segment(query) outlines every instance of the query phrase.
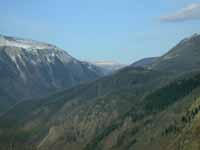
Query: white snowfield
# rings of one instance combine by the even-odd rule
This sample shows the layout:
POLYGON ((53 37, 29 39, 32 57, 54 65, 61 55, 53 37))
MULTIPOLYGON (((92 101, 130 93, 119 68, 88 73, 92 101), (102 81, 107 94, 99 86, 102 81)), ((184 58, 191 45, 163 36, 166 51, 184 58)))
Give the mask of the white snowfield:
POLYGON ((18 47, 23 48, 28 50, 31 49, 51 49, 53 48, 60 49, 55 46, 50 44, 45 43, 32 40, 26 40, 18 38, 9 37, 1 35, 0 36, 0 46, 5 46, 18 47))
POLYGON ((32 40, 26 40, 19 38, 11 37, 0 35, 0 46, 2 46, 11 47, 11 48, 8 52, 8 49, 6 52, 10 57, 14 63, 15 62, 17 65, 17 59, 23 62, 22 55, 24 55, 24 52, 20 49, 17 51, 12 51, 12 46, 13 47, 22 48, 29 53, 29 57, 26 56, 27 58, 31 63, 36 65, 37 64, 42 62, 53 63, 54 63, 56 58, 60 60, 61 62, 66 63, 72 62, 76 62, 76 59, 71 56, 65 51, 53 45, 45 43, 32 40))

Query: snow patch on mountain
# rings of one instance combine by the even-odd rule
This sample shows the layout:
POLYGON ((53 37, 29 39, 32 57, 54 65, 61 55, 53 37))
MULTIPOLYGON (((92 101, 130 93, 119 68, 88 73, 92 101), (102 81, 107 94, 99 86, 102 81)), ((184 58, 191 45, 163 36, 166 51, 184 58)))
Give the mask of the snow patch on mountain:
POLYGON ((54 63, 56 59, 60 60, 63 63, 68 63, 74 61, 76 61, 77 60, 68 54, 68 53, 61 49, 53 45, 45 43, 32 40, 27 40, 19 38, 12 37, 1 35, 0 36, 0 46, 5 47, 12 47, 17 49, 15 50, 11 49, 8 55, 9 55, 13 62, 14 62, 17 64, 16 58, 17 56, 19 60, 24 60, 20 57, 26 53, 28 53, 29 59, 30 62, 35 65, 39 63, 45 62, 50 63, 54 63))
POLYGON ((55 46, 50 44, 45 43, 32 40, 25 40, 20 38, 16 38, 7 36, 0 35, 0 46, 5 46, 18 47, 23 48, 27 50, 36 49, 51 49, 53 48, 56 49, 54 48, 59 49, 55 46))

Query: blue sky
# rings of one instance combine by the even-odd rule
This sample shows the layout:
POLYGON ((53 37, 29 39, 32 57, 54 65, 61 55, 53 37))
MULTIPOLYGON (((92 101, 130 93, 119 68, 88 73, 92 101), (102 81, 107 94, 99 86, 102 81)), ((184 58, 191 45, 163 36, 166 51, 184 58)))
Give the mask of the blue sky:
POLYGON ((200 33, 200 1, 194 0, 138 0, 70 0, 0 0, 0 33, 6 35, 14 36, 42 41, 54 44, 64 49, 70 54, 78 59, 91 61, 110 60, 128 64, 145 57, 158 56, 166 52, 183 38, 191 35, 195 33, 200 33))

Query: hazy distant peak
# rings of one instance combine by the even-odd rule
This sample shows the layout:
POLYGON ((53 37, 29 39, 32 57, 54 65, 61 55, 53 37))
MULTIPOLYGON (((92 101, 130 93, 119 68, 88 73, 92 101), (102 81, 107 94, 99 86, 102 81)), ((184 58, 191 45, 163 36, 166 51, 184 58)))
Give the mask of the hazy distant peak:
POLYGON ((59 50, 59 48, 53 45, 42 42, 35 41, 33 40, 29 40, 20 38, 12 37, 1 35, 0 36, 0 46, 5 46, 18 47, 26 49, 55 49, 59 50))
POLYGON ((115 61, 95 61, 94 64, 101 65, 121 65, 121 64, 115 61))
POLYGON ((109 74, 114 72, 126 66, 126 65, 118 63, 119 62, 113 61, 96 61, 91 63, 93 63, 93 64, 104 69, 105 70, 105 74, 109 74))

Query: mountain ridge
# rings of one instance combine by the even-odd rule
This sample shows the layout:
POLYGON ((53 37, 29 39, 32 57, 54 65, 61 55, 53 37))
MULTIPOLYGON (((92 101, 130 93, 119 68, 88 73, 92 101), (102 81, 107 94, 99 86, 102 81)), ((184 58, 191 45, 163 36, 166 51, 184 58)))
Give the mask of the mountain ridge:
POLYGON ((182 40, 175 46, 169 51, 162 56, 150 66, 151 67, 155 69, 163 70, 167 70, 176 71, 182 72, 190 70, 192 67, 194 70, 198 70, 200 62, 199 60, 200 54, 200 44, 199 46, 200 40, 200 34, 195 34, 188 38, 184 38, 184 40, 182 40))
POLYGON ((43 49, 55 48, 60 49, 56 46, 51 44, 49 44, 45 42, 41 42, 34 40, 22 38, 16 37, 8 36, 1 34, 0 35, 0 46, 10 46, 19 47, 27 49, 28 48, 43 49))
POLYGON ((167 53, 160 57, 154 62, 141 67, 127 66, 112 74, 84 84, 62 91, 41 99, 23 102, 17 105, 0 118, 0 147, 9 150, 11 144, 15 149, 36 150, 53 150, 57 149, 62 150, 68 149, 73 150, 129 150, 134 149, 147 150, 179 150, 180 148, 186 150, 199 150, 199 142, 198 138, 199 133, 200 107, 200 73, 198 56, 200 48, 200 41, 197 36, 189 40, 183 44, 179 44, 172 49, 167 53), (168 59, 164 59, 174 53, 180 56, 168 59))

